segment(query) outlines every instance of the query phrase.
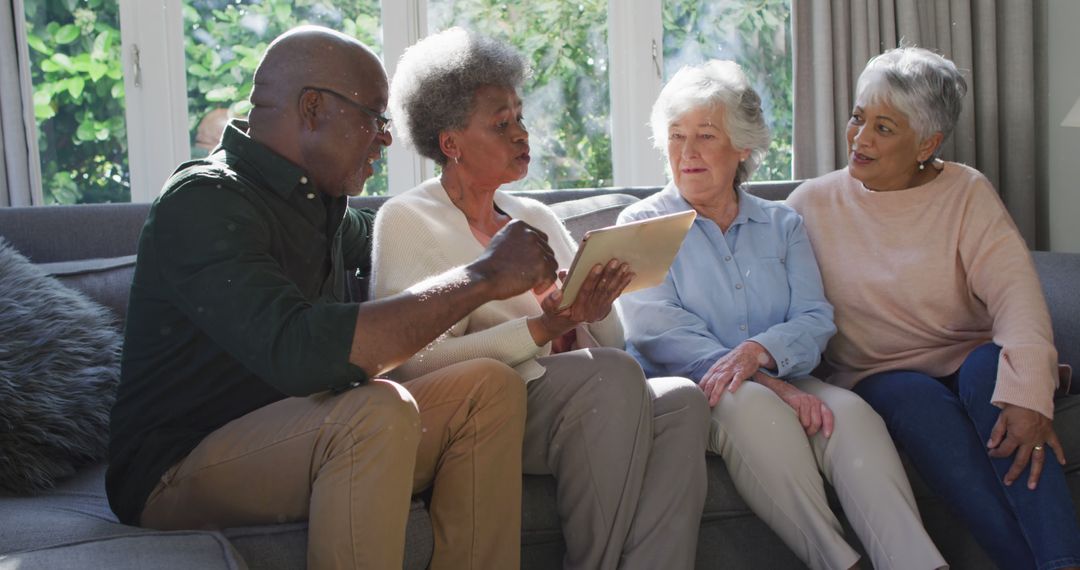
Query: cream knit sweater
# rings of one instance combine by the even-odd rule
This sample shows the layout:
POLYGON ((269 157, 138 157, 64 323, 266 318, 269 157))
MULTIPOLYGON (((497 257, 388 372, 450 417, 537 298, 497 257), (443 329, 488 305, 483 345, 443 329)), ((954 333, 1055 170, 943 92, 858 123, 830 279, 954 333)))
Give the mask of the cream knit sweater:
MULTIPOLYGON (((452 268, 465 265, 475 260, 485 249, 475 238, 463 213, 451 202, 439 180, 434 178, 407 192, 389 200, 379 209, 375 224, 371 297, 376 299, 402 292, 452 268)), ((455 363, 482 357, 493 358, 514 367, 526 382, 542 376, 545 370, 534 359, 550 354, 550 344, 537 346, 528 330, 526 318, 542 314, 542 310, 533 292, 526 292, 510 299, 488 302, 454 325, 449 330, 394 371, 392 377, 399 380, 407 380, 455 363)), ((546 233, 560 267, 566 269, 573 260, 577 245, 552 210, 540 202, 496 192, 494 200, 497 206, 512 218, 522 220, 546 233)), ((623 347, 623 331, 615 308, 604 320, 588 325, 588 331, 601 346, 623 347)))
POLYGON ((848 388, 870 374, 891 370, 916 370, 938 378, 955 372, 972 349, 991 341, 1003 347, 992 403, 1019 405, 1052 418, 1057 356, 1049 315, 1029 252, 994 189, 981 173, 963 164, 947 163, 936 179, 924 185, 902 191, 876 192, 868 190, 844 168, 800 185, 786 202, 803 216, 821 270, 827 298, 834 306, 838 332, 829 343, 824 358, 834 371, 829 381, 848 388))

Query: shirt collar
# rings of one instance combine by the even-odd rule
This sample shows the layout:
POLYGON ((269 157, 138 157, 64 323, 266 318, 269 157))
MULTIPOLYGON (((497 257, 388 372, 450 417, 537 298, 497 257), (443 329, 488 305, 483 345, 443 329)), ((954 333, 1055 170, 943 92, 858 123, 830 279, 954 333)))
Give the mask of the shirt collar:
MULTIPOLYGON (((758 222, 768 222, 769 219, 761 205, 760 199, 745 192, 744 188, 739 188, 737 192, 739 201, 739 211, 731 225, 739 225, 749 221, 758 222)), ((683 197, 673 183, 670 183, 661 190, 659 199, 664 210, 671 213, 675 213, 694 209, 692 205, 683 197)))
POLYGON ((248 135, 249 125, 247 121, 234 119, 227 124, 220 145, 212 154, 223 148, 230 155, 238 157, 251 169, 262 177, 267 187, 286 198, 298 190, 305 193, 316 192, 315 188, 302 169, 265 145, 254 140, 248 135))
POLYGON ((744 223, 748 221, 763 223, 769 222, 769 218, 766 214, 761 203, 761 199, 749 194, 741 187, 737 190, 739 201, 739 212, 734 223, 744 223))

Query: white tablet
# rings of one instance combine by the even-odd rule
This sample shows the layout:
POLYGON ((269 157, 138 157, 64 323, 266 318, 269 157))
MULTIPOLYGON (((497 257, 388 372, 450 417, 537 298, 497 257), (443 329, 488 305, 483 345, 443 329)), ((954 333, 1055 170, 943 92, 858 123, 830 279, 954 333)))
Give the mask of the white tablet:
POLYGON ((579 248, 563 285, 563 299, 560 310, 571 305, 590 270, 597 264, 606 264, 613 258, 629 264, 631 271, 636 275, 623 292, 629 292, 658 285, 662 282, 696 216, 695 210, 681 212, 593 230, 586 233, 579 248))

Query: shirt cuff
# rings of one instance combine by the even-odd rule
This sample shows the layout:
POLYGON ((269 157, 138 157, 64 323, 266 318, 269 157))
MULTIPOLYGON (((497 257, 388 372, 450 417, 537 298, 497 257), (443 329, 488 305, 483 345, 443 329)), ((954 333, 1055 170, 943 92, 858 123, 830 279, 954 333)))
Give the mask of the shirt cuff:
POLYGON ((779 378, 786 378, 798 363, 797 359, 791 353, 788 349, 787 344, 782 341, 777 334, 765 331, 747 340, 758 343, 766 349, 772 357, 776 364, 776 372, 770 371, 764 367, 760 369, 766 373, 779 378))

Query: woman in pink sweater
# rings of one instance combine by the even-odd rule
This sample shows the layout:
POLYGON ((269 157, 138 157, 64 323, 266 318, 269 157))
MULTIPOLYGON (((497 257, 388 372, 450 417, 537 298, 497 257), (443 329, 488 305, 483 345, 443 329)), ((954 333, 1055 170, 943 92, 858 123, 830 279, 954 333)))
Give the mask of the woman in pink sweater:
POLYGON ((834 305, 838 332, 826 349, 825 362, 831 369, 830 382, 853 389, 882 415, 890 432, 929 485, 964 522, 998 567, 1050 569, 1080 567, 1080 529, 1063 475, 1064 455, 1051 423, 1057 372, 1049 315, 1029 253, 993 187, 976 169, 936 158, 943 140, 952 132, 967 85, 951 61, 921 48, 898 48, 871 59, 859 79, 847 136, 850 151, 848 167, 802 184, 787 201, 803 216, 819 263, 828 300, 834 305))

